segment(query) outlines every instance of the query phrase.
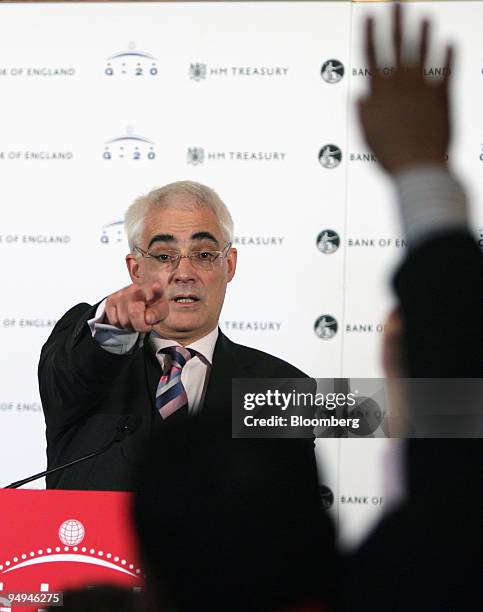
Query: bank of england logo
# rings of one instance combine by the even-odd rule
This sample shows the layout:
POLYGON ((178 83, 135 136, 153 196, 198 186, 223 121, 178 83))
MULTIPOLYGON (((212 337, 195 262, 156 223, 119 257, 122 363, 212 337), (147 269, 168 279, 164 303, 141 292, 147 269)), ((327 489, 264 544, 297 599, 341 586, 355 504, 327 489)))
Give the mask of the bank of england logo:
POLYGON ((334 499, 334 494, 328 486, 324 485, 319 485, 319 493, 321 506, 324 511, 329 509, 333 505, 334 499))
POLYGON ((155 143, 147 138, 134 134, 134 129, 131 127, 127 127, 125 135, 122 135, 105 142, 104 150, 102 156, 105 161, 120 160, 132 160, 137 161, 146 160, 151 161, 156 158, 155 143))
POLYGON ((331 144, 327 144, 320 149, 319 156, 319 161, 321 165, 325 168, 330 169, 336 168, 340 164, 342 157, 342 153, 339 147, 335 145, 331 144))
POLYGON ((207 74, 207 65, 204 63, 190 63, 189 72, 189 78, 197 82, 205 79, 207 74))
POLYGON ((199 147, 188 148, 187 155, 187 163, 195 166, 203 163, 205 158, 205 153, 203 148, 199 147))
POLYGON ((346 427, 346 430, 353 435, 359 437, 388 437, 387 425, 385 411, 381 406, 383 405, 381 402, 382 398, 380 390, 375 393, 375 397, 359 396, 356 401, 356 405, 351 409, 347 411, 347 415, 343 414, 351 419, 358 418, 358 428, 346 427), (375 398, 379 399, 377 402, 375 398))
POLYGON ((345 70, 343 64, 338 60, 334 59, 330 59, 323 63, 321 70, 321 74, 322 78, 326 83, 333 84, 340 82, 344 75, 345 70))
POLYGON ((316 241, 317 247, 322 253, 327 254, 331 254, 335 252, 339 248, 340 244, 340 237, 334 230, 327 229, 320 232, 318 236, 316 241))
POLYGON ((59 530, 59 538, 62 543, 67 546, 72 546, 79 545, 83 540, 85 536, 85 529, 82 523, 75 519, 70 519, 65 521, 60 525, 59 530))
POLYGON ((330 315, 325 314, 317 318, 314 327, 315 334, 320 338, 326 340, 333 338, 337 332, 338 326, 336 319, 330 315))
POLYGON ((104 74, 109 77, 120 76, 151 77, 157 76, 158 72, 157 59, 150 54, 145 52, 136 50, 136 46, 134 42, 128 43, 128 50, 113 55, 107 59, 104 74))
POLYGON ((124 224, 123 220, 119 220, 106 224, 102 226, 102 233, 99 241, 103 244, 118 243, 124 242, 125 238, 124 231, 124 224))

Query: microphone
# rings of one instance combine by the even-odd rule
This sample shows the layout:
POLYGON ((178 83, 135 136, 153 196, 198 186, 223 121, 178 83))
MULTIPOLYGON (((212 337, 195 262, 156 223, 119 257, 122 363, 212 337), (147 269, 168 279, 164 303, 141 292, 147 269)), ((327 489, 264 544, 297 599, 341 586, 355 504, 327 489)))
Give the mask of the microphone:
POLYGON ((64 469, 93 457, 100 455, 110 449, 113 444, 121 442, 128 436, 136 432, 140 425, 142 420, 140 415, 126 415, 122 421, 117 426, 115 434, 109 442, 99 449, 72 461, 54 468, 49 469, 26 478, 7 485, 4 489, 10 489, 17 488, 32 481, 64 469))

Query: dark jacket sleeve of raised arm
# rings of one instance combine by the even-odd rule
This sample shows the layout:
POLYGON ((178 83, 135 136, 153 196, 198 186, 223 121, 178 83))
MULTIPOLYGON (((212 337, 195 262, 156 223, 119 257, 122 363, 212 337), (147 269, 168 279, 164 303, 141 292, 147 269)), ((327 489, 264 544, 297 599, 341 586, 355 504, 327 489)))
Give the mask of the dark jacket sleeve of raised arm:
MULTIPOLYGON (((482 440, 478 438, 419 438, 408 440, 406 453, 408 498, 404 503, 386 514, 356 552, 348 558, 345 570, 348 581, 343 587, 344 612, 360 609, 384 612, 390 609, 394 612, 447 612, 455 610, 475 611, 481 609, 481 533, 482 499, 481 474, 482 440)), ((483 336, 483 258, 470 235, 462 232, 453 232, 429 239, 410 253, 395 277, 395 287, 402 311, 407 368, 409 376, 415 378, 456 378, 481 377, 483 361, 481 355, 483 336)), ((441 392, 435 385, 436 396, 441 392)))
MULTIPOLYGON (((476 243, 468 233, 452 232, 429 240, 408 256, 395 278, 395 288, 401 304, 407 365, 411 378, 483 378, 483 258, 476 243)), ((446 439, 409 439, 407 456, 409 496, 443 500, 448 493, 448 485, 456 498, 465 499, 481 476, 482 440, 478 438, 446 439)))
POLYGON ((452 232, 430 239, 412 252, 396 275, 394 285, 401 305, 405 334, 405 344, 409 373, 411 377, 458 378, 481 377, 483 373, 482 347, 483 343, 483 258, 477 245, 470 235, 464 232, 452 232))

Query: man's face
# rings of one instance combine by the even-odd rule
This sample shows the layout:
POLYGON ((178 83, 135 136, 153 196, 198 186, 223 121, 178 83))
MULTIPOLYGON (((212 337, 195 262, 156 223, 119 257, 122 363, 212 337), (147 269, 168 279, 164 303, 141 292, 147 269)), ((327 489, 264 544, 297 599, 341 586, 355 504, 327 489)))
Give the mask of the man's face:
MULTIPOLYGON (((185 345, 189 344, 207 334, 217 326, 226 291, 226 285, 234 276, 237 256, 236 249, 230 248, 227 257, 219 257, 214 263, 212 269, 198 269, 189 258, 181 258, 174 270, 171 266, 163 267, 154 259, 128 255, 126 260, 133 283, 142 285, 159 282, 164 289, 164 295, 169 305, 169 314, 164 320, 152 327, 160 336, 175 340, 185 345)), ((226 245, 220 225, 214 213, 209 208, 196 206, 183 198, 183 209, 169 208, 152 212, 146 219, 140 244, 136 245, 152 254, 169 253, 180 253, 185 256, 196 251, 222 251, 226 245)))

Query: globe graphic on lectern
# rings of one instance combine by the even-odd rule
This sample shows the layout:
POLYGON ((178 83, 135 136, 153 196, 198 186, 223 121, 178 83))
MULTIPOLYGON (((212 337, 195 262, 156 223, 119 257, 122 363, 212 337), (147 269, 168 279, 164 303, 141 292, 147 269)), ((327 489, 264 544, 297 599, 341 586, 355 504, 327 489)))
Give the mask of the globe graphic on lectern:
POLYGON ((64 545, 70 546, 74 546, 80 544, 84 538, 85 534, 85 529, 83 525, 80 521, 74 519, 70 519, 63 522, 59 529, 59 537, 61 541, 64 545))

